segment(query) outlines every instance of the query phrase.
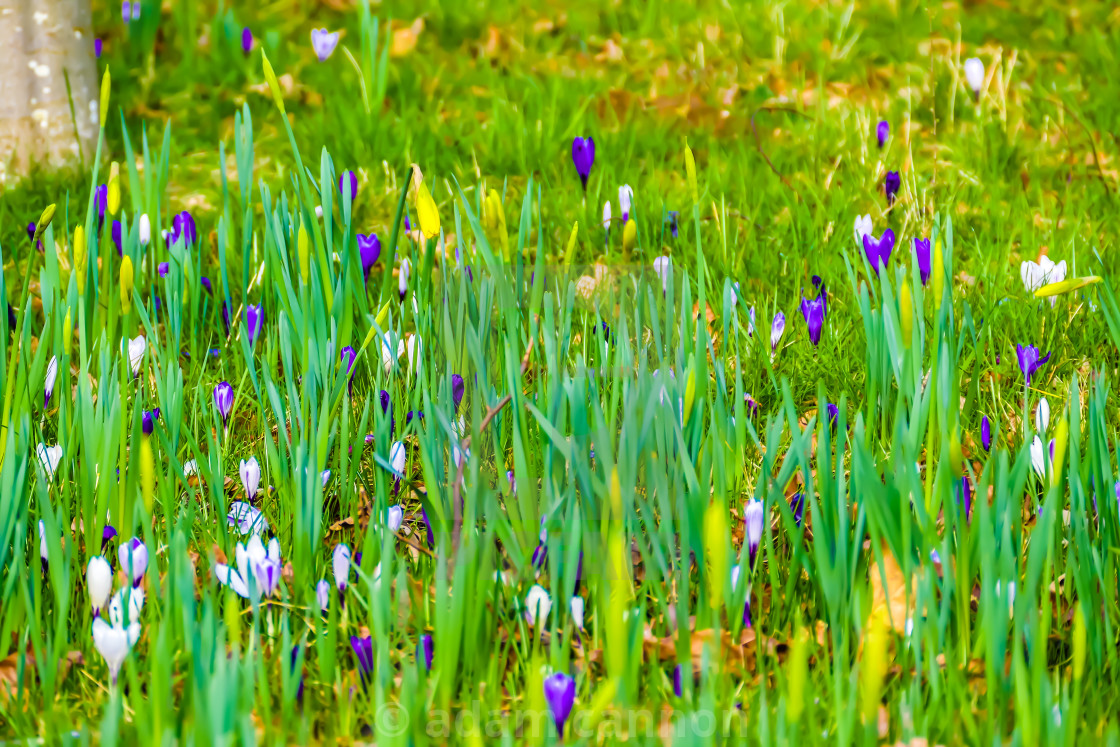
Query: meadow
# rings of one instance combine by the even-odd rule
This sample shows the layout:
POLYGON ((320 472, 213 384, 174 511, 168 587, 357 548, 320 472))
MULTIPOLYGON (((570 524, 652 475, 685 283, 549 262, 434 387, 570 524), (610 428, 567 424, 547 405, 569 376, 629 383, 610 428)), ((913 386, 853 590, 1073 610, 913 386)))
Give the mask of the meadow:
POLYGON ((267 4, 145 1, 94 7, 101 91, 98 148, 71 168, 31 171, 0 186, 0 316, 10 323, 0 346, 0 744, 892 744, 1119 744, 1120 420, 1113 383, 1120 360, 1120 310, 1114 292, 1120 197, 1120 10, 1090 2, 592 2, 280 0, 267 4))

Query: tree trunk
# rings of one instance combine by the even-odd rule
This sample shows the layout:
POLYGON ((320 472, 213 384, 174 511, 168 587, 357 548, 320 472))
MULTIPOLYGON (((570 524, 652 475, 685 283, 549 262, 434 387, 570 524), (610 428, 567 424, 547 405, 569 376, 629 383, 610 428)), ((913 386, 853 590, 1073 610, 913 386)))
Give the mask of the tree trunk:
POLYGON ((90 0, 0 0, 0 184, 9 181, 34 162, 53 165, 76 160, 80 153, 87 162, 92 158, 98 129, 98 86, 92 34, 90 0))

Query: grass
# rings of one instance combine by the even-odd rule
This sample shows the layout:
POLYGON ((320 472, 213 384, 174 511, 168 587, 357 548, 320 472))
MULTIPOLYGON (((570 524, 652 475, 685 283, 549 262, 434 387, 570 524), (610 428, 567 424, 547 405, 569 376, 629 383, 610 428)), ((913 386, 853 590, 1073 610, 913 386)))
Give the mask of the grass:
POLYGON ((84 170, 29 174, 0 200, 3 293, 17 327, 0 345, 4 424, 0 474, 0 738, 73 743, 616 743, 1037 743, 1114 742, 1118 573, 1116 374, 1120 315, 1112 290, 1117 223, 1117 14, 1102 4, 755 3, 531 5, 433 2, 346 7, 287 1, 245 12, 187 0, 124 27, 117 8, 94 8, 112 78, 111 115, 84 170), (137 634, 115 682, 94 636, 87 563, 101 551, 114 567, 113 591, 129 588, 118 549, 136 535, 150 553, 137 634), (259 508, 280 553, 240 596, 221 583, 247 539, 225 517, 246 492, 238 472, 251 457, 261 466, 259 508), (1039 301, 1023 286, 1019 264, 1045 255, 1101 282, 1039 301), (899 237, 887 268, 875 274, 852 235, 861 214, 899 237), (575 706, 560 737, 543 684, 557 671, 574 678, 575 706), (818 345, 798 309, 816 275, 829 291, 818 345), (99 226, 92 188, 105 182, 118 161, 121 210, 99 226), (570 160, 571 139, 593 135, 597 154, 585 194, 570 160), (346 31, 333 57, 319 63, 307 38, 313 25, 346 31), (1026 386, 1015 349, 1022 343, 1051 356, 1026 386), (182 210, 194 215, 197 242, 160 238, 182 210), (356 235, 379 235, 381 260, 364 276, 356 235), (963 60, 980 56, 988 73, 976 100, 964 80, 963 60), (339 542, 354 556, 345 593, 336 589, 333 559, 339 542), (136 276, 125 287, 111 234, 115 217, 136 276), (923 285, 910 242, 931 238, 932 277, 923 285), (56 211, 36 252, 24 228, 52 203, 56 211), (625 239, 617 188, 633 186, 633 243, 625 239), (262 47, 278 76, 282 115, 262 72, 262 47), (901 172, 901 193, 890 206, 881 188, 887 171, 901 172), (220 381, 234 391, 228 419, 214 405, 220 381), (764 516, 753 563, 746 515, 764 516), (265 322, 251 342, 247 305, 260 305, 265 322), (134 377, 125 340, 147 341, 134 377), (42 384, 53 356, 58 378, 45 408, 42 384), (358 174, 354 200, 336 187, 345 170, 358 174), (788 323, 773 351, 769 331, 777 311, 788 323), (151 218, 152 243, 139 243, 139 215, 151 218), (240 51, 243 24, 257 37, 252 54, 240 51), (62 447, 51 471, 37 445, 62 447), (873 134, 881 118, 892 127, 883 149, 873 134), (995 435, 989 452, 980 443, 983 416, 995 435), (270 569, 280 575, 273 594, 259 593, 270 569), (381 355, 418 339, 417 355, 381 355), (368 667, 351 643, 369 636, 368 667), (600 224, 606 199, 615 218, 609 233, 600 224), (411 266, 406 292, 397 292, 404 258, 411 266), (400 506, 404 523, 392 532, 388 509, 400 506), (666 278, 653 269, 657 256, 672 258, 666 278), (145 436, 144 412, 161 411, 145 436))

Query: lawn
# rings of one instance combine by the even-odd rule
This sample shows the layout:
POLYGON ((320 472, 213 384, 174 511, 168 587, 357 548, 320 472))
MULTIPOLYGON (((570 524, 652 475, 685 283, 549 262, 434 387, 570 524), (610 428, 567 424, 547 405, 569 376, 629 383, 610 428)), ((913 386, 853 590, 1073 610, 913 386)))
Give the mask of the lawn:
POLYGON ((1120 310, 1114 292, 1120 207, 1120 12, 1101 2, 905 2, 577 3, 279 0, 270 4, 143 1, 138 18, 95 2, 102 90, 99 148, 70 169, 31 172, 0 185, 1 312, 10 322, 0 361, 0 741, 81 744, 960 744, 1119 743, 1120 413, 1112 382, 1120 362, 1120 310))

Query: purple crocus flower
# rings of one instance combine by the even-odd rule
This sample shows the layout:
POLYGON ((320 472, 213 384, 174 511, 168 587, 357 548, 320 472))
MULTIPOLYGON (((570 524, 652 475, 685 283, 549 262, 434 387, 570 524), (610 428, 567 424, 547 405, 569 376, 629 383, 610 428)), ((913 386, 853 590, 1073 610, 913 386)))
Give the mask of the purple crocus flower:
POLYGON ((153 432, 154 424, 153 414, 147 410, 142 413, 142 431, 145 436, 149 435, 153 432))
POLYGON ((140 19, 142 10, 142 0, 133 0, 132 5, 131 20, 136 21, 140 19))
POLYGON ((804 512, 805 502, 805 497, 803 493, 799 492, 790 499, 790 507, 796 524, 799 528, 801 526, 804 512))
POLYGON ((120 546, 118 552, 118 558, 122 569, 126 574, 134 588, 139 587, 148 566, 149 556, 148 550, 142 540, 137 537, 133 537, 125 544, 120 546))
POLYGON ((414 415, 419 419, 423 419, 424 415, 423 411, 410 411, 406 415, 406 427, 411 424, 414 415))
POLYGON ((232 409, 234 398, 234 392, 232 386, 227 382, 223 381, 216 385, 213 391, 213 398, 216 406, 223 420, 223 425, 228 425, 228 417, 232 409))
POLYGON ((915 238, 913 241, 914 252, 921 279, 923 286, 927 284, 932 271, 930 245, 930 238, 925 238, 921 239, 915 238))
POLYGON ((764 503, 760 500, 750 500, 744 510, 744 521, 745 533, 748 545, 750 567, 753 567, 764 529, 765 514, 764 503))
MULTIPOLYGON (((297 667, 300 647, 297 643, 293 648, 291 654, 291 670, 293 674, 297 674, 296 669, 297 667)), ((304 691, 304 680, 301 672, 299 672, 299 682, 296 695, 296 700, 302 702, 304 691)), ((245 32, 249 32, 247 28, 245 32)))
MULTIPOLYGON (((212 295, 213 291, 211 282, 209 278, 205 276, 203 276, 200 281, 201 285, 207 292, 207 293, 212 295)), ((228 328, 228 322, 227 325, 228 328)))
POLYGON ((352 390, 353 370, 354 363, 356 359, 356 350, 351 346, 345 346, 340 353, 340 360, 346 367, 346 371, 348 378, 348 388, 352 390))
POLYGON ((107 185, 103 184, 97 187, 95 194, 95 201, 98 213, 98 221, 99 229, 103 224, 107 206, 107 185))
POLYGON ((827 288, 822 278, 818 275, 813 275, 811 280, 814 287, 824 304, 824 310, 827 315, 827 288))
POLYGON ((559 737, 563 737, 565 723, 569 716, 574 704, 576 688, 574 679, 562 672, 556 672, 545 679, 543 685, 544 694, 558 731, 559 737))
POLYGON ((34 241, 37 228, 37 223, 33 221, 28 224, 27 228, 27 232, 30 240, 34 241))
POLYGON ((356 238, 363 272, 363 276, 368 282, 368 275, 371 268, 375 265, 379 258, 381 251, 381 242, 376 234, 365 235, 359 233, 356 238))
POLYGON ((892 205, 901 187, 901 179, 898 171, 888 171, 884 179, 884 189, 889 205, 892 205))
POLYGON ((372 640, 371 636, 360 637, 356 636, 351 636, 351 645, 358 660, 360 676, 364 686, 368 678, 372 677, 374 666, 372 640))
POLYGON ((131 17, 131 2, 128 0, 123 0, 121 6, 121 10, 122 20, 127 23, 131 17))
POLYGON ((878 276, 881 267, 885 268, 889 260, 895 241, 895 235, 892 229, 887 229, 877 241, 869 234, 863 235, 863 245, 868 262, 878 276))
POLYGON ((778 345, 784 332, 786 322, 786 318, 783 312, 780 311, 775 314, 772 324, 771 339, 772 352, 775 352, 778 345))
POLYGON ((169 273, 170 269, 169 261, 159 263, 157 268, 159 277, 163 278, 169 273))
POLYGON ((878 122, 876 129, 876 135, 879 147, 882 148, 885 144, 889 136, 890 130, 889 123, 885 120, 878 122))
POLYGON ((381 390, 379 394, 379 399, 382 411, 390 420, 390 436, 392 436, 395 430, 395 418, 394 420, 390 394, 385 390, 381 390))
POLYGON ((985 414, 982 419, 981 428, 981 443, 986 452, 990 452, 991 444, 991 431, 989 417, 985 414))
POLYGON ((118 533, 112 525, 106 524, 103 530, 101 548, 101 553, 104 555, 111 540, 116 537, 118 533))
POLYGON ((813 299, 802 299, 800 309, 806 322, 811 342, 815 346, 819 344, 820 339, 825 317, 825 308, 823 296, 819 296, 813 299))
POLYGON ((95 58, 100 58, 103 48, 103 43, 101 38, 95 38, 94 42, 94 46, 95 58))
POLYGON ((112 227, 112 239, 117 249, 119 258, 123 256, 123 250, 122 243, 123 239, 122 234, 122 223, 118 220, 114 220, 112 227))
POLYGON ((313 48, 318 58, 321 62, 326 61, 333 53, 338 43, 340 35, 339 32, 329 32, 325 27, 311 30, 311 40, 313 48))
POLYGON ((197 229, 195 221, 189 211, 183 211, 174 216, 172 223, 171 241, 172 245, 182 239, 187 247, 194 245, 197 241, 197 229))
MULTIPOLYGON (((231 324, 230 307, 227 302, 223 301, 222 304, 222 319, 226 335, 229 336, 231 329, 231 324)), ((208 285, 208 280, 205 278, 203 279, 207 281, 205 285, 208 285)))
POLYGON ((970 521, 972 504, 971 497, 971 488, 967 476, 961 478, 961 496, 963 504, 966 521, 970 521))
POLYGON ((574 137, 572 148, 572 159, 582 184, 584 190, 586 193, 587 184, 594 160, 595 154, 595 146, 593 138, 574 137))
POLYGON ((679 211, 668 211, 667 219, 670 225, 670 230, 671 236, 675 239, 677 239, 679 234, 679 211))
POLYGON ((682 665, 678 664, 674 667, 672 679, 673 679, 673 689, 675 697, 683 697, 683 691, 682 665))
POLYGON ((247 55, 252 51, 253 45, 253 35, 251 29, 248 27, 244 27, 241 36, 241 46, 244 54, 247 55))
POLYGON ((830 428, 834 429, 837 424, 839 416, 839 407, 834 403, 826 403, 826 412, 830 428))
POLYGON ((1017 345, 1017 351, 1019 366, 1025 378, 1026 385, 1030 385, 1032 374, 1050 359, 1051 353, 1048 352, 1045 356, 1040 358, 1040 350, 1034 346, 1029 345, 1025 346, 1021 345, 1017 345))
POLYGON ((465 392, 465 384, 462 376, 458 374, 452 374, 452 385, 453 407, 455 413, 457 413, 465 392))
POLYGON ((423 634, 419 640, 417 650, 417 662, 423 661, 427 671, 430 671, 432 667, 434 649, 432 636, 428 634, 423 634))
POLYGON ((347 184, 348 186, 352 203, 356 198, 358 187, 356 176, 353 171, 347 170, 339 177, 339 188, 341 194, 345 195, 347 184))
POLYGON ((246 315, 245 315, 248 338, 250 348, 254 348, 256 342, 259 337, 263 327, 263 308, 261 304, 253 305, 251 304, 246 307, 246 315))
POLYGON ((422 518, 425 524, 427 532, 427 536, 429 548, 434 548, 434 533, 432 525, 426 512, 426 509, 422 508, 422 518))

